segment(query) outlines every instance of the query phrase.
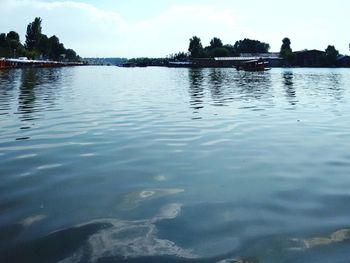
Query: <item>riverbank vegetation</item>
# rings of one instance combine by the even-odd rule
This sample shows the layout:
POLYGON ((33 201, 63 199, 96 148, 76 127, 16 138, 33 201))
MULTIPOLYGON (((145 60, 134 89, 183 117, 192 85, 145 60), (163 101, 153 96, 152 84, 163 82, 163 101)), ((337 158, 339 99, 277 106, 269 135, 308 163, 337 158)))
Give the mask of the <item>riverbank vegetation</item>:
POLYGON ((242 40, 236 41, 234 45, 228 44, 223 44, 222 40, 216 37, 212 38, 208 46, 203 47, 200 37, 194 36, 189 40, 189 45, 188 52, 184 52, 182 51, 177 53, 171 54, 165 58, 133 58, 128 60, 128 64, 129 63, 139 66, 147 66, 156 65, 158 66, 167 65, 169 61, 188 61, 195 58, 208 58, 208 59, 216 57, 231 57, 240 56, 241 53, 267 53, 270 49, 270 45, 267 43, 261 42, 257 40, 253 40, 246 38, 242 40))
POLYGON ((241 56, 252 57, 257 57, 262 56, 266 59, 275 60, 274 66, 291 67, 350 67, 350 57, 346 56, 340 55, 338 50, 332 45, 330 45, 324 50, 310 50, 292 51, 292 41, 287 37, 283 38, 279 52, 269 53, 270 49, 270 44, 256 40, 246 38, 237 41, 233 44, 224 44, 220 38, 216 37, 212 38, 207 46, 203 46, 201 39, 197 36, 194 36, 189 39, 189 44, 187 52, 181 51, 177 53, 171 54, 165 58, 137 58, 129 59, 125 64, 128 66, 165 66, 169 65, 169 62, 189 62, 197 60, 196 61, 198 67, 198 58, 201 62, 205 60, 209 63, 202 64, 214 66, 214 64, 209 62, 216 57, 237 57, 241 56))
POLYGON ((65 61, 74 62, 82 60, 76 53, 73 49, 66 49, 63 43, 61 43, 58 37, 54 35, 50 37, 42 33, 42 21, 40 17, 36 17, 33 22, 28 24, 26 32, 25 40, 24 44, 21 43, 19 34, 15 31, 11 31, 7 33, 0 33, 0 57, 12 58, 23 57, 27 57, 31 59, 48 59, 56 61, 65 61))
POLYGON ((261 42, 257 40, 253 40, 246 38, 242 40, 236 41, 234 45, 228 44, 224 45, 220 38, 215 37, 211 39, 210 44, 203 48, 200 37, 193 36, 190 40, 188 51, 191 58, 204 58, 223 57, 238 56, 242 53, 267 53, 271 46, 267 43, 261 42))

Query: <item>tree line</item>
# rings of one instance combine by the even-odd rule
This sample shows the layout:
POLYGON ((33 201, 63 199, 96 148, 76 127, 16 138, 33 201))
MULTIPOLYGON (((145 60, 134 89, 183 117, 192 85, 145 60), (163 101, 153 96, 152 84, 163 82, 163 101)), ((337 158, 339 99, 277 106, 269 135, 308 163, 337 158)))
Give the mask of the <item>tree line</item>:
POLYGON ((40 17, 36 17, 33 22, 29 23, 27 27, 26 34, 26 39, 24 44, 21 43, 19 34, 15 31, 11 31, 8 33, 0 33, 0 57, 27 57, 31 59, 48 59, 56 61, 64 60, 74 62, 82 60, 76 53, 73 49, 66 49, 57 36, 54 35, 50 37, 42 33, 42 27, 41 25, 42 21, 40 17))
POLYGON ((208 46, 203 47, 200 37, 194 36, 189 39, 189 43, 188 52, 180 52, 173 54, 169 55, 169 59, 182 60, 193 58, 203 58, 226 57, 231 57, 238 56, 242 53, 267 53, 270 49, 270 44, 266 43, 256 40, 246 38, 242 40, 236 41, 234 45, 230 44, 224 44, 220 38, 214 37, 211 40, 208 46))
MULTIPOLYGON (((225 44, 217 37, 212 38, 208 46, 203 47, 200 37, 194 36, 189 39, 189 43, 188 52, 179 52, 168 56, 172 60, 183 61, 194 58, 203 58, 226 57, 232 57, 239 56, 243 53, 268 53, 270 49, 270 44, 246 38, 245 39, 236 41, 234 45, 229 44, 225 44)), ((296 56, 291 47, 291 40, 287 37, 282 40, 282 44, 280 49, 279 56, 285 60, 290 66, 297 66, 296 56)), ((325 50, 321 59, 322 63, 322 66, 336 66, 339 52, 333 45, 329 45, 325 50)))

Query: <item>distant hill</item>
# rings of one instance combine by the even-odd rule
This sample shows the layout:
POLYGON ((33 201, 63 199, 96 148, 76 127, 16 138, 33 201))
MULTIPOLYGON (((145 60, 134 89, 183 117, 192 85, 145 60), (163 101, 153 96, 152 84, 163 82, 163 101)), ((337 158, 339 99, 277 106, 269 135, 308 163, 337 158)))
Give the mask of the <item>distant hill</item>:
POLYGON ((88 64, 103 65, 120 65, 126 62, 127 62, 128 59, 126 58, 122 58, 118 57, 112 58, 112 57, 110 58, 83 58, 85 59, 83 60, 88 62, 88 64))

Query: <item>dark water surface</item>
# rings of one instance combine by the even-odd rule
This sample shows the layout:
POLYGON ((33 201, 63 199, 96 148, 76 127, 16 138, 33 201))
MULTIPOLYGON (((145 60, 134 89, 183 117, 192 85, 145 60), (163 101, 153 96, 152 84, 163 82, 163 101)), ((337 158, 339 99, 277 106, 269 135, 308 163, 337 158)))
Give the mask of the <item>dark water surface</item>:
POLYGON ((248 262, 350 262, 350 69, 276 69, 263 73, 237 72, 233 69, 194 69, 91 67, 51 69, 32 69, 0 71, 0 262, 236 262, 232 259, 248 262))

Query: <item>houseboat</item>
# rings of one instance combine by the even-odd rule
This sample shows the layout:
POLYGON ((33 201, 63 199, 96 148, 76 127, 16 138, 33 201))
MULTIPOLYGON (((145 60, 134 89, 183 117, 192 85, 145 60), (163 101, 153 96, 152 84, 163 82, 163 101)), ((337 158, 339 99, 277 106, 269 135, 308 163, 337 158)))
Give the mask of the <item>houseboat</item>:
POLYGON ((84 65, 84 63, 78 62, 63 62, 44 60, 30 60, 25 57, 21 57, 16 59, 11 58, 13 59, 0 58, 0 69, 21 68, 26 68, 45 67, 43 68, 50 67, 56 67, 73 66, 77 66, 84 65))
POLYGON ((245 61, 240 64, 239 63, 236 67, 237 70, 252 71, 262 71, 271 70, 269 69, 271 68, 267 67, 269 63, 268 62, 263 60, 264 59, 255 59, 253 60, 245 61))

